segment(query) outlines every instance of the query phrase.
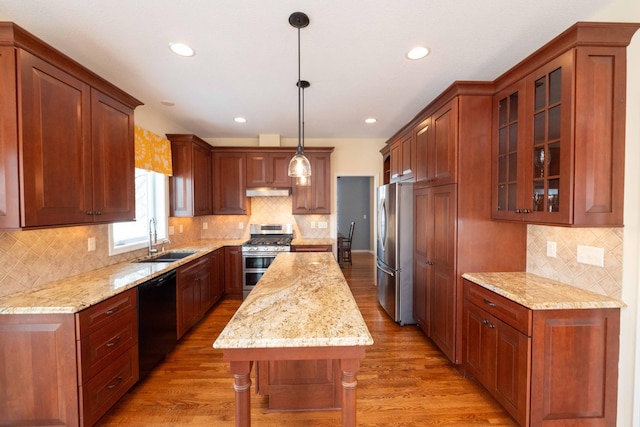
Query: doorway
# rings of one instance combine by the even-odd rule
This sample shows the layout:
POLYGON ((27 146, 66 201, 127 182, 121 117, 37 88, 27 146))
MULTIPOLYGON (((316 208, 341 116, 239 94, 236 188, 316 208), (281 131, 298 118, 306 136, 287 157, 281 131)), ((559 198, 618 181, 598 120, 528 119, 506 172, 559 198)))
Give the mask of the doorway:
POLYGON ((337 181, 337 232, 345 236, 348 235, 351 221, 355 221, 355 228, 352 246, 352 251, 369 252, 373 253, 374 244, 373 227, 374 204, 375 200, 374 187, 374 178, 370 176, 338 176, 337 181))

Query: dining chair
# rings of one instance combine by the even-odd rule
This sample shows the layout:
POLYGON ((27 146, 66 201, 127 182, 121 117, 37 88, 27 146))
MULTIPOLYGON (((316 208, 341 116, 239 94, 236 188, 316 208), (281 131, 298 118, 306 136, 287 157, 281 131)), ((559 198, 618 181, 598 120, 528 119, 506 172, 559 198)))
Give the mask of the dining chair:
POLYGON ((341 260, 343 264, 348 262, 352 266, 352 253, 351 249, 355 226, 355 222, 353 220, 350 225, 350 229, 349 232, 348 237, 342 240, 342 244, 341 251, 342 256, 341 260))

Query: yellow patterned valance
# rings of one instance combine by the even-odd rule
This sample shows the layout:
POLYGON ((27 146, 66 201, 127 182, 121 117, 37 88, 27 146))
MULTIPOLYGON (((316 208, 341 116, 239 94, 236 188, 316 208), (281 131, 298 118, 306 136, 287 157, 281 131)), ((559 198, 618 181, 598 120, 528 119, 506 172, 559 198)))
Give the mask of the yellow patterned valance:
POLYGON ((172 175, 172 170, 171 147, 170 141, 152 132, 135 125, 135 167, 168 175, 172 175))

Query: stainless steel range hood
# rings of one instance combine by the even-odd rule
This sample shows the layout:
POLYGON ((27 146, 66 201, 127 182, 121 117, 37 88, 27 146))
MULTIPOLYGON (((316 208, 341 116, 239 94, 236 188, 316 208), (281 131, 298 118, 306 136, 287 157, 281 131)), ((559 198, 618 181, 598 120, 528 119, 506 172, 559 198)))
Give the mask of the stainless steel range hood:
POLYGON ((291 188, 284 188, 262 187, 256 187, 252 188, 246 188, 246 197, 285 197, 291 195, 291 188))

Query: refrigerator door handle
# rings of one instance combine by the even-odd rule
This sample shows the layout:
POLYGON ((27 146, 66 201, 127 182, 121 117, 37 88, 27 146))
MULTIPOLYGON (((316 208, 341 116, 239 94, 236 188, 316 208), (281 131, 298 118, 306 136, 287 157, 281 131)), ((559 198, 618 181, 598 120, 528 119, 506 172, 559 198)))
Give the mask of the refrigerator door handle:
POLYGON ((388 275, 392 277, 396 276, 395 275, 395 272, 392 270, 383 265, 378 261, 377 260, 377 265, 378 269, 379 269, 388 275))

